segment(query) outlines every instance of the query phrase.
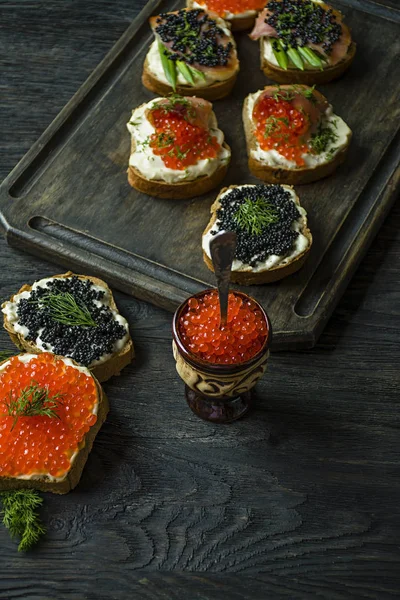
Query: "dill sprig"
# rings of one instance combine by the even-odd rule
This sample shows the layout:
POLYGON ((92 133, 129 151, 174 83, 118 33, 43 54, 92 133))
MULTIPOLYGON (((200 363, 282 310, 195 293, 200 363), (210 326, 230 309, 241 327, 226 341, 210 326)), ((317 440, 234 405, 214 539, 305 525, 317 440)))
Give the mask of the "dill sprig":
POLYGON ((282 89, 279 84, 274 87, 276 88, 272 95, 273 99, 276 101, 284 100, 290 102, 295 98, 296 93, 303 95, 305 98, 315 102, 316 100, 315 95, 314 97, 315 85, 305 88, 297 84, 293 84, 290 88, 282 89))
POLYGON ((12 356, 15 355, 15 351, 3 350, 5 351, 0 351, 0 362, 2 362, 8 359, 12 356))
POLYGON ((37 300, 31 302, 41 305, 48 308, 51 317, 56 321, 63 324, 73 326, 97 326, 97 324, 92 317, 88 308, 82 300, 78 298, 76 298, 68 292, 62 292, 58 293, 47 293, 37 300))
POLYGON ((278 216, 277 212, 271 204, 264 199, 258 198, 253 202, 250 198, 246 198, 244 203, 241 204, 235 213, 233 218, 241 229, 245 230, 251 235, 260 235, 265 227, 272 223, 278 222, 278 216))
POLYGON ((24 416, 46 416, 52 418, 59 418, 56 410, 61 403, 62 394, 57 394, 50 396, 48 390, 39 386, 36 382, 34 382, 19 392, 19 396, 15 398, 15 393, 11 391, 8 395, 8 399, 5 400, 5 406, 7 410, 7 415, 15 417, 12 428, 14 428, 19 417, 24 416))
POLYGON ((325 127, 321 124, 318 130, 318 132, 312 135, 309 143, 312 149, 315 154, 320 154, 326 151, 329 145, 334 143, 338 140, 338 136, 329 125, 325 127))
POLYGON ((282 132, 282 124, 287 128, 291 125, 287 117, 277 117, 274 115, 270 115, 265 122, 265 126, 264 137, 267 138, 282 132))
POLYGON ((0 493, 2 508, 1 514, 3 524, 9 531, 11 538, 20 537, 20 542, 18 547, 18 551, 27 551, 33 546, 46 531, 40 520, 36 510, 43 502, 37 491, 26 489, 24 490, 6 491, 0 493))

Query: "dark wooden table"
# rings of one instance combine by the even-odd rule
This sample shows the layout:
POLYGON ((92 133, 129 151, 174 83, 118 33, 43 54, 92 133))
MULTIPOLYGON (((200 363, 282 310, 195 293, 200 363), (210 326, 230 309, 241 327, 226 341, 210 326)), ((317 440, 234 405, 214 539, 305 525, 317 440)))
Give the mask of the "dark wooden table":
MULTIPOLYGON (((93 599, 112 598, 205 600, 329 598, 395 598, 400 596, 399 362, 400 210, 394 207, 316 346, 312 351, 273 354, 268 375, 258 386, 257 405, 249 417, 230 426, 214 426, 197 419, 186 406, 171 352, 170 314, 117 293, 119 307, 130 323, 137 353, 136 362, 104 386, 111 402, 111 413, 97 439, 78 488, 67 496, 46 495, 42 516, 49 531, 36 550, 21 556, 4 528, 0 528, 0 597, 6 599, 93 599)), ((1 107, 0 176, 5 177, 119 37, 143 4, 130 0, 3 0, 1 7, 0 72, 1 107)), ((6 299, 24 283, 59 272, 60 268, 13 250, 0 238, 1 299, 6 299)), ((0 348, 13 349, 4 331, 0 333, 0 348)))

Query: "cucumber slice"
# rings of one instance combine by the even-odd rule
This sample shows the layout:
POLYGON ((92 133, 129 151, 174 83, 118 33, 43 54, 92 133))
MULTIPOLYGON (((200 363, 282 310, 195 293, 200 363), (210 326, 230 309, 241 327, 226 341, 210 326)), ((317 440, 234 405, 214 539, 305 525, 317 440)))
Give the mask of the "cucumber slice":
POLYGON ((195 82, 190 68, 185 62, 181 61, 176 61, 176 65, 178 69, 185 79, 190 85, 194 86, 195 82))
POLYGON ((165 54, 166 50, 162 43, 158 41, 158 47, 161 60, 164 72, 167 80, 170 84, 174 92, 176 91, 176 82, 177 78, 176 65, 174 61, 168 59, 168 56, 165 54))
POLYGON ((191 66, 189 67, 192 73, 193 74, 197 77, 203 79, 205 82, 206 78, 205 74, 201 71, 191 66))
POLYGON ((323 68, 323 63, 321 59, 313 52, 313 50, 307 47, 298 47, 298 51, 304 59, 304 60, 310 64, 315 67, 323 68))
POLYGON ((288 47, 287 54, 288 56, 296 67, 301 70, 304 70, 304 63, 302 58, 298 51, 294 48, 290 47, 289 49, 288 47))
POLYGON ((272 47, 273 53, 278 63, 278 64, 282 69, 287 70, 288 66, 288 57, 285 51, 282 46, 279 49, 278 45, 273 42, 272 43, 272 47))

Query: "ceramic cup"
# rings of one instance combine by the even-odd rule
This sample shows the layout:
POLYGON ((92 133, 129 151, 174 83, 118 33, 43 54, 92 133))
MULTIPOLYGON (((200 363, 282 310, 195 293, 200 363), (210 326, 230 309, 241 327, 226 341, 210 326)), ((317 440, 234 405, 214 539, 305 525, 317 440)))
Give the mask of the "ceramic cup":
MULTIPOLYGON (((245 362, 225 365, 209 363, 195 355, 185 347, 182 341, 179 329, 179 321, 182 314, 187 308, 189 297, 176 311, 173 318, 173 352, 176 363, 177 372, 185 384, 185 393, 187 402, 192 411, 201 418, 217 423, 228 423, 240 418, 248 411, 251 405, 251 390, 266 371, 272 334, 271 325, 268 317, 261 305, 252 298, 241 292, 235 291, 235 294, 246 300, 250 299, 256 304, 266 320, 268 332, 262 347, 254 357, 245 362)), ((207 289, 191 297, 198 299, 214 290, 207 289)))

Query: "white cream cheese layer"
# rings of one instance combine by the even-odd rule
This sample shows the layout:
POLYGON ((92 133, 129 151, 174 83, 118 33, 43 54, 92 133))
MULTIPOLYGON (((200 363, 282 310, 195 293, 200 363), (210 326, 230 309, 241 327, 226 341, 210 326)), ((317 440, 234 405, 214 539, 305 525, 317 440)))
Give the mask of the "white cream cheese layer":
MULTIPOLYGON (((260 272, 284 265, 290 262, 295 258, 306 250, 310 244, 308 238, 301 232, 307 224, 306 211, 296 203, 296 206, 299 212, 299 218, 292 223, 292 229, 300 234, 294 239, 292 250, 284 255, 270 255, 265 260, 256 262, 254 268, 248 264, 236 259, 233 261, 232 270, 243 272, 250 271, 254 273, 260 272)), ((210 243, 214 236, 211 233, 211 231, 220 231, 218 218, 215 223, 202 239, 202 247, 207 256, 211 259, 210 247, 210 243)), ((295 202, 296 195, 293 189, 289 186, 283 185, 282 187, 289 192, 292 198, 293 202, 295 202)), ((229 189, 220 196, 221 199, 230 194, 232 190, 229 189)), ((239 187, 256 187, 252 184, 247 184, 239 187)), ((257 260, 257 255, 251 258, 257 260)))
POLYGON ((130 154, 129 164, 135 168, 148 180, 159 180, 171 183, 176 183, 188 181, 192 181, 202 176, 210 176, 223 164, 229 163, 231 155, 229 148, 223 147, 224 138, 224 134, 217 126, 215 114, 211 112, 209 123, 209 131, 212 136, 216 137, 218 142, 221 146, 221 150, 215 158, 201 159, 196 164, 188 166, 185 170, 176 170, 166 167, 161 157, 154 154, 149 145, 150 136, 155 133, 155 129, 146 116, 146 110, 164 98, 156 98, 156 99, 135 109, 129 122, 127 127, 135 143, 136 149, 130 154))
MULTIPOLYGON (((55 477, 48 473, 33 473, 29 475, 22 474, 15 477, 18 479, 30 480, 45 479, 49 482, 58 482, 64 480, 67 474, 70 470, 79 452, 79 448, 70 456, 70 466, 66 474, 59 477, 55 477)), ((67 365, 83 373, 87 376, 92 378, 90 371, 85 367, 73 363, 71 359, 60 357, 61 360, 67 365)), ((37 358, 38 355, 27 353, 18 356, 19 361, 25 364, 30 362, 33 358, 37 358)), ((97 400, 92 409, 92 414, 97 416, 99 404, 97 400)), ((9 362, 8 361, 0 365, 0 372, 8 366, 9 362)))
MULTIPOLYGON (((154 40, 149 49, 147 56, 147 66, 154 78, 167 85, 170 85, 165 75, 160 56, 157 40, 154 40)), ((205 78, 199 77, 195 78, 195 87, 198 88, 207 87, 218 81, 223 81, 232 77, 234 73, 229 69, 223 69, 217 68, 215 73, 211 67, 202 73, 204 73, 205 78)), ((229 28, 222 18, 212 16, 214 19, 225 34, 225 35, 229 36, 233 46, 232 52, 236 52, 236 43, 229 28)), ((187 86, 188 82, 177 69, 177 84, 187 86)))
MULTIPOLYGON (((323 116, 321 122, 322 127, 330 126, 336 135, 336 139, 329 143, 325 151, 319 154, 307 153, 302 154, 305 164, 302 168, 312 168, 330 162, 343 148, 347 146, 351 137, 352 133, 350 129, 341 117, 333 113, 332 105, 330 105, 323 116)), ((272 167, 284 167, 290 169, 297 169, 299 168, 295 161, 288 160, 276 150, 263 150, 256 140, 257 148, 251 151, 251 156, 257 160, 272 167)), ((247 115, 250 121, 252 121, 253 109, 257 98, 262 94, 263 89, 253 94, 250 94, 247 98, 247 115)))
MULTIPOLYGON (((230 21, 234 19, 237 19, 256 16, 258 11, 254 10, 247 10, 240 13, 232 13, 229 11, 225 11, 225 12, 222 18, 228 21, 230 21)), ((195 1, 194 0, 191 4, 192 8, 201 8, 207 11, 209 10, 206 4, 200 4, 195 1)))
MULTIPOLYGON (((35 282, 32 286, 32 291, 26 291, 14 296, 13 301, 8 301, 4 303, 2 311, 12 326, 15 332, 26 338, 29 332, 28 328, 19 323, 17 311, 19 302, 23 299, 29 298, 32 292, 39 288, 47 288, 49 282, 55 279, 50 277, 35 282)), ((114 310, 110 308, 113 315, 114 320, 124 327, 126 331, 125 335, 114 343, 112 354, 108 353, 103 354, 98 360, 94 360, 89 364, 89 368, 106 362, 112 355, 120 351, 124 347, 128 340, 129 336, 129 327, 126 319, 114 310)), ((97 291, 103 291, 104 295, 101 300, 97 300, 94 302, 97 307, 104 306, 110 307, 111 297, 107 289, 101 286, 96 285, 92 283, 91 288, 97 291)), ((44 328, 40 328, 37 337, 33 342, 41 351, 54 353, 54 348, 51 344, 42 341, 41 336, 44 328)))

